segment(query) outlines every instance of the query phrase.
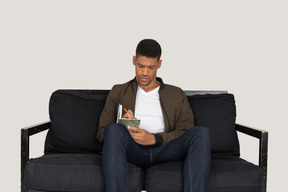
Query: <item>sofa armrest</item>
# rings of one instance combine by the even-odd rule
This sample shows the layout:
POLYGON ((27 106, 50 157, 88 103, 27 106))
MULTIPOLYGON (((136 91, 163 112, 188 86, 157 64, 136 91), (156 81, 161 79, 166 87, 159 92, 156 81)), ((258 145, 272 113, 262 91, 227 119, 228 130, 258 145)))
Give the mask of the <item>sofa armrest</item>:
POLYGON ((258 139, 259 139, 259 167, 262 169, 263 173, 263 184, 262 191, 266 191, 267 187, 267 170, 268 152, 268 132, 263 130, 256 129, 248 127, 242 125, 236 124, 236 130, 247 135, 254 137, 258 139))
POLYGON ((26 163, 29 159, 29 151, 30 145, 29 147, 30 136, 41 132, 50 128, 51 123, 49 120, 48 122, 44 122, 39 124, 24 128, 21 129, 21 191, 24 192, 25 190, 23 189, 24 171, 26 163))

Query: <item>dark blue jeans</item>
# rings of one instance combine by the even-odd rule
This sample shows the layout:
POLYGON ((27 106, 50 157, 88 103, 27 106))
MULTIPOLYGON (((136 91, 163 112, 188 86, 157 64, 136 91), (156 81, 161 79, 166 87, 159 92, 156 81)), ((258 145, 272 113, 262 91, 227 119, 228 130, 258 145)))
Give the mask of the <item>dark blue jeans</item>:
POLYGON ((113 123, 107 126, 104 132, 103 155, 102 159, 103 161, 103 169, 105 181, 106 192, 127 192, 127 169, 127 161, 140 167, 145 168, 161 162, 181 160, 185 160, 184 168, 183 172, 184 176, 184 192, 205 192, 207 180, 208 180, 210 169, 211 152, 210 151, 210 134, 208 129, 204 127, 194 127, 188 130, 180 137, 158 147, 143 146, 136 143, 125 126, 113 123))

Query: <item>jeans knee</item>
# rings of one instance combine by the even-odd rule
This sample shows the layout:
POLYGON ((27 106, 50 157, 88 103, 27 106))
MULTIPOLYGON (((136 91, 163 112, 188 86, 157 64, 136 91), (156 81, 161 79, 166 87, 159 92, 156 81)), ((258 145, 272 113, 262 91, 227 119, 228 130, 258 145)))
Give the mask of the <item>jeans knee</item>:
POLYGON ((206 127, 198 126, 193 127, 195 128, 200 136, 206 138, 210 138, 210 130, 206 127))
POLYGON ((104 140, 116 140, 116 138, 121 138, 126 135, 128 134, 125 132, 128 132, 126 127, 123 125, 115 123, 111 123, 107 125, 104 131, 104 136, 103 134, 104 140), (112 138, 114 139, 111 139, 112 138))
POLYGON ((190 131, 190 134, 193 135, 197 138, 198 138, 197 140, 207 144, 210 144, 210 130, 206 127, 198 126, 196 126, 192 128, 187 131, 190 131))

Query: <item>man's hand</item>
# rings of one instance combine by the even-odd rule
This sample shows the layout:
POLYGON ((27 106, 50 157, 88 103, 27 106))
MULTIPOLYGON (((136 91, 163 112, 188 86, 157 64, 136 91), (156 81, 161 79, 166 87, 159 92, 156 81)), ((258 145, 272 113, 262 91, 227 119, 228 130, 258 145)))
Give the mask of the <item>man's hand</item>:
POLYGON ((129 109, 122 117, 122 118, 135 119, 134 115, 132 110, 129 109))
POLYGON ((154 135, 150 133, 143 129, 135 127, 129 126, 128 125, 128 130, 133 130, 137 132, 130 132, 130 134, 135 141, 137 143, 141 145, 152 145, 156 143, 156 140, 154 135))

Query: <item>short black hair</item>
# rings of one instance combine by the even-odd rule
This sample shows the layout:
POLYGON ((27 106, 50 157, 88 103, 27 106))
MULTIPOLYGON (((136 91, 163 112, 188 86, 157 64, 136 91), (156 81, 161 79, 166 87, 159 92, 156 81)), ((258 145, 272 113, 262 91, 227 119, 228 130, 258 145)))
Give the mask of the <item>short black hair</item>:
POLYGON ((162 52, 160 44, 155 40, 151 39, 142 39, 138 44, 136 50, 136 57, 139 56, 144 56, 150 58, 158 58, 156 59, 160 60, 161 54, 162 52))

